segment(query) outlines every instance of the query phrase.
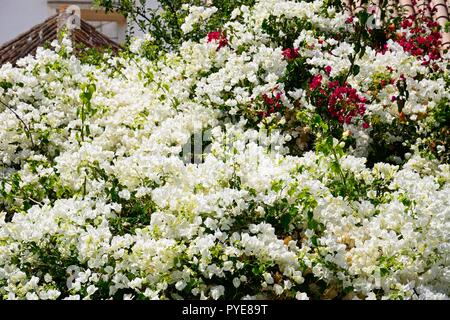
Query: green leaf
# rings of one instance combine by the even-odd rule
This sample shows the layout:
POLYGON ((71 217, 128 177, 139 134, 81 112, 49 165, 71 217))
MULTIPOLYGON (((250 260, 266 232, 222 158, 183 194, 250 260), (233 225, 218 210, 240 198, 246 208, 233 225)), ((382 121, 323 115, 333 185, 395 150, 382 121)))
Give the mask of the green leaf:
POLYGON ((289 228, 289 226, 291 222, 292 218, 289 214, 286 214, 281 217, 281 224, 284 230, 287 231, 289 228))
POLYGON ((355 76, 359 74, 360 70, 360 66, 355 64, 355 66, 354 64, 351 71, 353 75, 354 76, 355 76))
POLYGON ((318 237, 314 235, 314 236, 311 237, 311 241, 313 245, 317 247, 318 245, 318 237))
POLYGON ((361 59, 364 55, 366 51, 366 46, 362 46, 360 51, 359 54, 359 58, 361 59))
POLYGON ((322 119, 319 114, 315 114, 313 117, 313 124, 318 125, 318 126, 322 123, 322 119))

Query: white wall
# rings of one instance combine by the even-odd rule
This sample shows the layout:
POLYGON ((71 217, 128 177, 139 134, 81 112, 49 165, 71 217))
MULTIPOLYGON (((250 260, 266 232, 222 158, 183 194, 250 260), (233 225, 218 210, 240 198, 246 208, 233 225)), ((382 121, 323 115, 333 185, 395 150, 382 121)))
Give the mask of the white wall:
MULTIPOLYGON (((46 0, 0 0, 0 46, 6 42, 13 39, 18 36, 18 35, 27 31, 34 26, 42 22, 47 18, 56 13, 56 9, 49 6, 46 0)), ((147 0, 150 7, 157 7, 157 0, 147 0)), ((124 39, 124 34, 121 34, 118 40, 120 41, 124 39)), ((135 31, 140 30, 136 26, 135 31)), ((137 32, 137 34, 141 34, 141 32, 137 32)))
POLYGON ((16 37, 20 34, 27 31, 34 26, 42 22, 56 12, 55 10, 50 8, 47 4, 47 0, 0 0, 0 45, 16 37))
MULTIPOLYGON (((137 36, 141 36, 145 33, 139 28, 138 24, 131 22, 130 22, 133 27, 133 31, 134 31, 133 35, 137 36)), ((158 0, 147 0, 146 7, 146 8, 155 9, 158 7, 158 0)))

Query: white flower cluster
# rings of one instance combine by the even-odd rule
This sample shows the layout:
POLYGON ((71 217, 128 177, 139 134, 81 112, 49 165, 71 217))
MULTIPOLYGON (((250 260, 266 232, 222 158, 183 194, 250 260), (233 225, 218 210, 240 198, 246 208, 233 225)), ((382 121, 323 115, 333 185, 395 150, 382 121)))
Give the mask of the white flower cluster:
MULTIPOLYGON (((233 20, 227 24, 229 44, 217 51, 217 42, 185 42, 178 53, 169 53, 156 62, 138 56, 108 57, 98 67, 84 64, 74 56, 67 58, 59 52, 71 45, 65 42, 57 51, 39 49, 35 56, 19 60, 17 68, 5 63, 0 69, 0 234, 0 294, 3 299, 181 299, 329 298, 358 299, 448 299, 450 292, 450 167, 414 154, 403 167, 380 162, 369 168, 364 157, 308 151, 301 156, 290 155, 286 145, 293 136, 275 128, 269 134, 257 125, 252 127, 242 111, 249 110, 262 94, 284 89, 282 79, 288 64, 280 46, 275 46, 262 29, 263 21, 270 16, 303 17, 324 30, 332 30, 345 24, 345 16, 330 10, 324 15, 321 1, 308 2, 265 0, 250 8, 244 6, 233 12, 233 20), (201 163, 188 161, 181 155, 196 135, 207 136, 208 146, 200 146, 201 163), (338 189, 353 185, 357 186, 348 198, 337 194, 338 189)), ((410 78, 425 71, 420 63, 393 44, 385 56, 367 49, 358 75, 349 78, 349 83, 360 92, 368 92, 371 79, 378 73, 391 73, 385 67, 396 66, 395 75, 410 78)), ((329 65, 336 74, 348 67, 348 55, 353 49, 346 43, 338 44, 305 31, 299 37, 300 54, 318 71, 329 65)), ((449 93, 441 78, 426 77, 421 80, 408 80, 410 98, 404 111, 412 114, 424 112, 449 93)), ((390 98, 399 91, 394 85, 387 85, 367 109, 389 123, 394 112, 390 98)), ((189 32, 193 22, 211 16, 215 8, 194 7, 183 27, 189 32)), ((307 110, 305 91, 300 88, 280 98, 289 111, 298 99, 307 110)), ((370 142, 363 130, 350 126, 362 149, 370 142)), ((140 44, 135 42, 132 52, 138 53, 140 44)))
POLYGON ((184 22, 181 26, 181 30, 186 34, 194 30, 194 25, 202 22, 206 22, 218 9, 217 8, 213 6, 209 7, 195 6, 188 6, 189 11, 189 15, 185 18, 184 22))

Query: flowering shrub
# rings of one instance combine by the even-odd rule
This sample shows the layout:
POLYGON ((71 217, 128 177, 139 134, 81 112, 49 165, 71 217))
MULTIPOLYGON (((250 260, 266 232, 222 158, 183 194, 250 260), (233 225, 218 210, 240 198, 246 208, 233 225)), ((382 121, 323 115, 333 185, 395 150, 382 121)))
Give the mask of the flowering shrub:
MULTIPOLYGON (((95 64, 84 63, 71 54, 71 43, 65 40, 20 61, 16 67, 6 64, 0 68, 0 283, 2 299, 257 299, 447 299, 450 294, 450 210, 450 167, 448 163, 449 55, 444 52, 431 66, 393 40, 388 40, 382 53, 363 25, 364 15, 351 18, 323 1, 305 2, 278 0, 263 0, 250 7, 242 5, 233 11, 228 22, 200 40, 183 41, 179 50, 149 59, 145 49, 153 44, 151 37, 133 40, 132 50, 117 57, 105 56, 95 64), (202 144, 192 143, 200 135, 202 144)), ((185 20, 195 20, 195 12, 185 20)))
POLYGON ((396 41, 402 46, 405 51, 410 53, 415 56, 423 56, 427 55, 427 59, 424 59, 424 64, 430 63, 429 61, 438 59, 440 57, 439 46, 441 42, 441 36, 439 30, 439 24, 436 22, 431 20, 431 18, 423 17, 418 21, 422 24, 426 26, 426 28, 421 26, 413 28, 414 22, 416 22, 415 16, 410 16, 402 22, 401 26, 408 31, 396 35, 396 41))

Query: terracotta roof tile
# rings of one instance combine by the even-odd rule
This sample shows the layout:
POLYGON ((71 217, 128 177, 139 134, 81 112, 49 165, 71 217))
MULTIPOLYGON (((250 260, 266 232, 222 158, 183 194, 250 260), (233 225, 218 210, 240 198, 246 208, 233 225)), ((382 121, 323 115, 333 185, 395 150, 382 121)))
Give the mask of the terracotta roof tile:
MULTIPOLYGON (((413 14, 418 14, 420 9, 424 10, 425 14, 433 18, 433 20, 439 23, 444 30, 446 24, 449 20, 450 6, 450 0, 388 0, 384 2, 383 8, 381 7, 380 3, 383 3, 379 0, 343 0, 345 11, 350 14, 354 14, 361 10, 370 6, 376 6, 383 9, 388 9, 386 12, 391 15, 396 16, 400 15, 407 16, 413 14), (434 13, 432 9, 436 9, 434 13)), ((450 32, 446 32, 442 31, 442 48, 450 48, 450 32)))
MULTIPOLYGON (((38 47, 57 38, 58 32, 58 15, 54 15, 42 23, 37 25, 28 31, 0 47, 0 65, 7 62, 15 63, 19 59, 35 52, 38 47)), ((389 10, 391 15, 399 15, 414 14, 418 12, 420 8, 428 8, 427 10, 434 20, 440 23, 443 28, 448 20, 449 22, 450 0, 388 0, 385 8, 389 10), (432 15, 433 8, 438 9, 432 15)), ((85 21, 81 20, 81 27, 73 31, 71 35, 72 39, 75 43, 82 44, 90 48, 100 48, 109 47, 116 53, 121 46, 99 32, 85 21)), ((379 6, 381 0, 343 0, 347 13, 354 13, 368 6, 379 6)), ((443 47, 450 47, 450 33, 443 32, 443 47)))

